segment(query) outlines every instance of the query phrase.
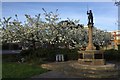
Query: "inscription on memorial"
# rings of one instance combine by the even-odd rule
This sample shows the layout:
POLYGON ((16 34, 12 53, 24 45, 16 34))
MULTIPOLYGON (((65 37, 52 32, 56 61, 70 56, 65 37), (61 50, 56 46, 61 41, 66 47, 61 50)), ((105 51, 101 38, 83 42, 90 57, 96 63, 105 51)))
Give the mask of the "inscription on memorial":
POLYGON ((87 53, 88 54, 84 54, 84 59, 93 59, 93 54, 87 53))

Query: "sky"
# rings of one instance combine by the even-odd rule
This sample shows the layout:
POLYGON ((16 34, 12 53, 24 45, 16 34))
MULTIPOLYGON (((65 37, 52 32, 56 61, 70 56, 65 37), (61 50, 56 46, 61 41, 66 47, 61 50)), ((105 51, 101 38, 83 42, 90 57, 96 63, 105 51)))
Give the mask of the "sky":
POLYGON ((0 0, 3 2, 109 2, 118 1, 120 0, 0 0))
POLYGON ((113 31, 118 30, 117 22, 118 18, 118 7, 115 6, 113 2, 2 2, 2 17, 9 17, 11 16, 13 20, 15 18, 15 14, 17 14, 20 21, 24 22, 26 19, 24 15, 27 14, 32 15, 30 16, 34 16, 40 13, 43 16, 44 11, 41 9, 43 8, 48 12, 53 11, 54 13, 56 9, 58 9, 58 13, 60 18, 62 19, 60 20, 66 20, 68 18, 72 19, 76 20, 74 19, 78 19, 80 20, 80 24, 88 25, 87 24, 87 15, 86 13, 89 8, 89 10, 91 9, 93 13, 94 19, 94 26, 98 28, 99 29, 110 31, 113 31))

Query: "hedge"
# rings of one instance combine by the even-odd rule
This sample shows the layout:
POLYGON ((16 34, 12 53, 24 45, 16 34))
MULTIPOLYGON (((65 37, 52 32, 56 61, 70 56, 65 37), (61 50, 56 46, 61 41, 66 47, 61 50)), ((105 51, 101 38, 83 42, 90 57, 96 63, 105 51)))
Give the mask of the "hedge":
POLYGON ((72 49, 64 48, 66 49, 55 48, 57 49, 53 48, 41 48, 34 50, 28 49, 30 50, 24 50, 21 52, 21 56, 27 58, 25 59, 30 60, 44 58, 45 61, 55 61, 55 58, 56 54, 63 54, 65 59, 65 61, 70 60, 77 60, 78 58, 78 52, 77 54, 78 49, 72 49))
POLYGON ((111 50, 106 50, 104 54, 105 59, 108 61, 112 60, 116 61, 120 61, 120 51, 113 49, 109 49, 111 50))
MULTIPOLYGON (((44 61, 55 61, 55 58, 56 54, 63 54, 65 59, 65 61, 70 60, 77 60, 78 58, 78 51, 77 53, 78 49, 69 49, 67 48, 63 49, 55 48, 57 49, 49 48, 38 48, 40 49, 32 50, 24 50, 21 52, 21 56, 24 57, 29 61, 29 60, 33 60, 33 63, 35 61, 36 63, 37 60, 41 61, 41 59, 44 59, 44 61)), ((107 49, 104 53, 104 57, 106 61, 111 61, 112 60, 116 61, 120 61, 120 51, 112 49, 108 50, 107 49)))

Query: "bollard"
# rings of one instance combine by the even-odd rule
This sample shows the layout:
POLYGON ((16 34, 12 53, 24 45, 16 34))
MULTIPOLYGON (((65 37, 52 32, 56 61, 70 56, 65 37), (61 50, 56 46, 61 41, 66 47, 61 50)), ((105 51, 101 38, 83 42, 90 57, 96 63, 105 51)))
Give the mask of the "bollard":
POLYGON ((60 61, 64 61, 64 58, 63 54, 57 54, 56 56, 56 60, 57 62, 60 61))
POLYGON ((59 53, 59 61, 61 61, 61 55, 59 53))
POLYGON ((56 55, 56 60, 58 63, 58 55, 56 55))
POLYGON ((64 61, 64 57, 62 53, 61 57, 62 55, 62 61, 64 61))

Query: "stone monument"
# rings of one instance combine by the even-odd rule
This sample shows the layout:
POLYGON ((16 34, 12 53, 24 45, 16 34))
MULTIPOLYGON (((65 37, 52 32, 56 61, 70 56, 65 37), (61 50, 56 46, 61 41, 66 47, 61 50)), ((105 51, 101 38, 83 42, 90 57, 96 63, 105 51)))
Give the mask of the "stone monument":
MULTIPOLYGON (((87 11, 88 17, 88 25, 89 31, 88 29, 89 35, 89 42, 87 47, 86 50, 82 51, 80 51, 82 50, 78 51, 79 55, 78 61, 69 62, 67 63, 68 64, 64 63, 65 67, 61 67, 63 68, 58 71, 63 71, 64 74, 68 76, 74 76, 75 79, 75 77, 80 78, 96 78, 94 79, 99 78, 113 78, 113 79, 117 77, 118 75, 117 69, 115 68, 115 64, 113 64, 109 63, 109 64, 105 62, 104 57, 104 53, 103 55, 104 51, 102 50, 96 50, 93 44, 92 36, 93 34, 93 26, 94 28, 93 23, 94 25, 93 21, 93 17, 92 10, 88 11, 90 12, 87 11)), ((44 65, 43 67, 45 68, 46 66, 44 65)), ((51 66, 50 64, 50 67, 51 68, 54 68, 52 67, 51 66)), ((48 68, 46 69, 49 69, 49 66, 47 66, 48 68)))
POLYGON ((89 50, 95 50, 95 48, 93 44, 93 39, 92 41, 93 37, 92 39, 93 31, 93 23, 94 25, 93 20, 93 14, 91 9, 89 12, 87 10, 88 20, 88 26, 89 30, 88 28, 89 34, 88 38, 89 36, 89 41, 88 45, 86 49, 89 50))
POLYGON ((104 57, 104 53, 103 55, 104 51, 102 50, 96 50, 96 49, 93 44, 93 36, 92 38, 93 33, 93 29, 94 25, 93 20, 93 15, 92 10, 89 10, 89 13, 87 10, 88 20, 88 25, 87 23, 88 27, 88 33, 89 33, 88 37, 89 39, 88 46, 87 46, 85 51, 78 51, 79 55, 78 62, 81 64, 98 65, 104 65, 105 64, 104 57))

